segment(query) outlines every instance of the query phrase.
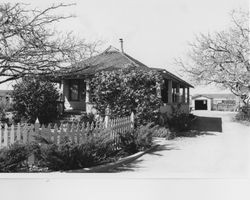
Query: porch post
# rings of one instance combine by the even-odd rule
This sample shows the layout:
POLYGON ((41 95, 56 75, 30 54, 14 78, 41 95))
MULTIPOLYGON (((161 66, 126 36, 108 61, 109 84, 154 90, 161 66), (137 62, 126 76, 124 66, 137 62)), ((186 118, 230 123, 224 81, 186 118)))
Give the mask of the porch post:
POLYGON ((171 105, 172 101, 172 80, 168 80, 168 103, 170 103, 171 105))
POLYGON ((61 80, 59 87, 60 100, 63 101, 64 101, 64 80, 61 80))
POLYGON ((182 100, 183 103, 186 103, 186 96, 185 98, 186 94, 186 89, 184 85, 183 89, 183 93, 182 100))
POLYGON ((65 80, 64 82, 63 78, 59 84, 59 96, 60 94, 59 98, 59 102, 58 109, 60 115, 62 115, 64 111, 64 107, 65 95, 65 90, 64 92, 65 88, 65 80))
POLYGON ((177 83, 176 91, 177 95, 177 103, 181 103, 180 92, 180 85, 181 84, 177 83))
POLYGON ((189 105, 190 101, 190 95, 189 86, 187 89, 187 102, 189 105))
POLYGON ((85 100, 86 106, 86 113, 91 113, 90 97, 89 91, 90 89, 89 82, 90 80, 89 79, 85 79, 86 87, 86 96, 85 100))

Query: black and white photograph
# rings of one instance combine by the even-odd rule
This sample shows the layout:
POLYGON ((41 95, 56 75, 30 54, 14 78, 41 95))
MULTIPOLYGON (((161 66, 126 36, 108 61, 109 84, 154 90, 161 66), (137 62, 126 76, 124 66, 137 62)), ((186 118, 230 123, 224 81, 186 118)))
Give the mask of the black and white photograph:
POLYGON ((89 0, 59 1, 43 0, 15 2, 11 1, 0 1, 0 191, 8 191, 3 199, 114 199, 237 199, 241 200, 248 199, 250 195, 246 188, 250 185, 250 57, 249 0, 89 0))

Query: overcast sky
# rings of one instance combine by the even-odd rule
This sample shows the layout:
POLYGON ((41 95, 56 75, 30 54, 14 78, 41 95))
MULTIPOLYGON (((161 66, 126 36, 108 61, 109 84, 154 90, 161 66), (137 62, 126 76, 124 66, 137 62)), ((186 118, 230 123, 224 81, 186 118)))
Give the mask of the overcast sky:
MULTIPOLYGON (((67 20, 57 25, 60 30, 74 31, 78 35, 89 40, 101 40, 105 41, 103 48, 107 48, 110 44, 120 49, 119 38, 124 38, 124 48, 125 52, 149 66, 154 67, 164 68, 172 72, 177 71, 172 64, 174 58, 183 56, 187 50, 187 43, 194 39, 195 34, 212 32, 221 30, 229 26, 230 21, 229 12, 233 9, 245 8, 248 7, 248 0, 161 0, 77 0, 73 1, 63 1, 68 3, 73 2, 78 5, 70 7, 64 9, 58 10, 60 14, 74 14, 78 17, 67 20)), ((40 0, 38 1, 21 1, 27 3, 29 2, 31 6, 44 8, 54 3, 64 2, 62 1, 40 0)), ((6 87, 0 85, 0 89, 6 87)))

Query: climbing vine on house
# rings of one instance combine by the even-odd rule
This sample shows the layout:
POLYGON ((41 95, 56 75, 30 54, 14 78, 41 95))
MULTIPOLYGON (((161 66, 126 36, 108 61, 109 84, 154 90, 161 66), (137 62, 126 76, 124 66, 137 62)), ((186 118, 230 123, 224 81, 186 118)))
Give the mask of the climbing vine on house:
POLYGON ((157 89, 157 82, 162 82, 162 79, 159 73, 155 71, 147 71, 135 69, 127 68, 122 70, 110 71, 103 71, 96 74, 93 78, 90 83, 90 88, 93 102, 95 107, 100 115, 104 116, 107 108, 109 108, 110 117, 114 117, 112 118, 126 116, 133 112, 137 115, 135 119, 138 124, 145 124, 149 122, 158 122, 159 110, 161 104, 161 100, 156 91, 157 89))

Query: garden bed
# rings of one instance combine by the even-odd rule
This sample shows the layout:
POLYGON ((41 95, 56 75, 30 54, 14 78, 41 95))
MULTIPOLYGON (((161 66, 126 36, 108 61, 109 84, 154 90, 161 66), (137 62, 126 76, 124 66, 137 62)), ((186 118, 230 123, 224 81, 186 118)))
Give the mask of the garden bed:
POLYGON ((149 127, 151 125, 147 125, 124 133, 119 133, 115 140, 114 139, 107 130, 101 130, 98 132, 88 134, 88 135, 82 143, 77 143, 71 140, 71 138, 66 136, 59 144, 55 143, 47 138, 41 136, 37 136, 35 141, 28 144, 20 143, 16 143, 0 150, 0 172, 42 172, 65 171, 72 171, 82 169, 89 172, 99 170, 104 170, 106 165, 110 167, 125 162, 124 158, 133 159, 134 157, 130 158, 129 156, 134 155, 136 157, 151 148, 153 144, 152 137, 154 129, 149 127))

